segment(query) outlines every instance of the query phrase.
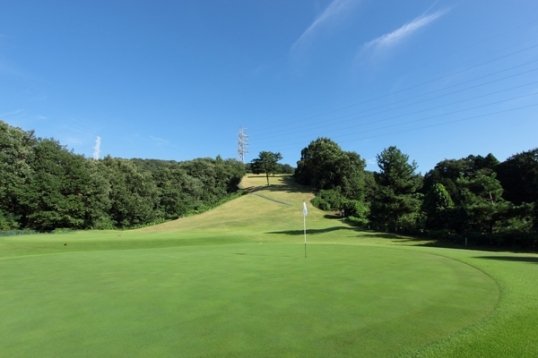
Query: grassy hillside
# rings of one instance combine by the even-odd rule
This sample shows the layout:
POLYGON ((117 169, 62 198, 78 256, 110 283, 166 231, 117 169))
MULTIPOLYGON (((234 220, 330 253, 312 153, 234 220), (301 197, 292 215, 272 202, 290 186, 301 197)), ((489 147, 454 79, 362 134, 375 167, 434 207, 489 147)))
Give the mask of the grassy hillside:
POLYGON ((273 177, 268 188, 262 176, 246 176, 241 184, 251 193, 203 214, 133 231, 80 232, 67 234, 0 238, 0 357, 83 357, 96 356, 119 357, 266 357, 411 356, 440 357, 530 357, 537 351, 538 317, 537 301, 538 255, 506 252, 492 252, 434 247, 432 241, 406 238, 359 230, 310 206, 309 201, 314 195, 306 188, 297 186, 288 177, 273 177), (302 201, 309 203, 307 222, 308 258, 304 258, 302 201))

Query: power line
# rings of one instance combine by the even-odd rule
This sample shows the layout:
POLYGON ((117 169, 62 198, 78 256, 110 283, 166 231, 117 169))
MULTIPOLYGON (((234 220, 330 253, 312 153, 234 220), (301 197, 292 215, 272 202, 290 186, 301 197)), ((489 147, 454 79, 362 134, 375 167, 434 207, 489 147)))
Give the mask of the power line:
MULTIPOLYGON (((536 44, 531 46, 491 59, 472 66, 461 69, 446 75, 441 76, 434 79, 429 80, 395 91, 375 97, 347 106, 343 107, 321 114, 311 116, 296 120, 287 120, 287 125, 291 122, 295 122, 299 123, 309 119, 320 117, 354 107, 392 96, 396 94, 408 91, 437 81, 481 67, 495 62, 524 52, 533 49, 538 48, 538 44, 536 44)), ((262 131, 282 127, 279 125, 274 125, 276 126, 263 127, 258 130, 262 131)))
MULTIPOLYGON (((355 138, 352 140, 362 140, 375 138, 383 136, 395 134, 412 131, 420 129, 432 127, 440 125, 455 123, 469 120, 479 118, 505 113, 521 109, 529 108, 538 106, 538 103, 534 104, 511 108, 510 109, 473 116, 451 121, 433 124, 411 129, 387 133, 384 133, 372 136, 355 138)), ((408 124, 455 114, 470 110, 516 100, 524 98, 538 95, 538 92, 530 94, 512 98, 483 105, 443 114, 405 122, 370 130, 368 131, 373 131, 408 124)), ((272 145, 277 148, 294 146, 304 144, 304 142, 295 142, 279 145, 272 145)), ((358 133, 348 133, 341 135, 332 136, 332 138, 339 138, 356 134, 358 133)), ((360 132, 368 132, 363 130, 360 132)))
MULTIPOLYGON (((450 103, 424 109, 408 113, 398 115, 378 120, 367 122, 362 122, 351 126, 338 128, 339 131, 352 129, 361 126, 383 122, 399 118, 426 112, 431 110, 442 109, 449 106, 466 102, 512 90, 532 85, 538 83, 538 80, 525 84, 477 96, 472 98, 468 98, 450 103)), ((485 107, 526 97, 538 94, 538 93, 532 93, 534 94, 516 97, 490 103, 467 108, 438 115, 425 118, 428 119, 435 118, 441 116, 454 114, 485 107)), ((369 130, 361 129, 362 132, 382 129, 388 127, 382 127, 369 130)), ((409 122, 398 123, 390 126, 395 126, 410 123, 409 122)), ((308 134, 298 136, 299 138, 312 136, 308 134)), ((368 116, 355 118, 355 119, 368 118, 368 116)), ((349 133, 343 136, 350 135, 349 133)), ((332 123, 328 125, 329 127, 332 123)), ((387 111, 383 111, 382 113, 387 111)))
MULTIPOLYGON (((344 116, 333 118, 329 124, 326 119, 321 125, 310 124, 310 128, 314 127, 314 128, 318 129, 326 127, 332 127, 336 124, 340 124, 371 116, 389 112, 426 102, 445 97, 455 94, 474 89, 502 81, 508 79, 538 71, 538 67, 528 70, 483 83, 447 93, 434 97, 424 99, 410 103, 397 107, 386 109, 386 106, 379 106, 364 110, 359 112, 344 116), (336 122, 334 120, 369 112, 380 108, 384 109, 380 111, 372 113, 366 116, 359 116, 336 122)), ((509 88, 483 95, 465 99, 461 101, 449 103, 448 105, 451 105, 472 100, 506 91, 515 89, 532 84, 537 82, 532 82, 527 84, 509 88)), ((482 79, 494 75, 531 63, 538 62, 538 60, 534 60, 517 66, 491 74, 483 76, 477 79, 482 79)), ((475 81, 476 79, 463 82, 441 89, 431 91, 429 94, 459 86, 466 83, 475 81)), ((423 97, 428 94, 423 94, 394 102, 391 104, 396 104, 423 97)), ((276 137, 282 134, 271 134, 259 137, 260 140, 276 137)), ((290 127, 286 126, 288 130, 301 129, 303 126, 295 127, 290 127)), ((436 109, 445 106, 445 105, 440 106, 427 109, 427 110, 436 109)), ((426 110, 420 110, 422 111, 410 113, 411 114, 419 113, 426 110)), ((398 118, 396 117, 391 117, 391 119, 398 118)), ((361 123, 365 125, 370 123, 361 123)))
POLYGON ((438 123, 433 124, 415 128, 377 135, 373 136, 358 138, 353 140, 361 140, 370 139, 387 135, 397 134, 407 132, 428 128, 438 126, 455 123, 489 116, 504 113, 515 111, 521 109, 529 108, 538 106, 538 102, 534 104, 528 105, 509 109, 490 113, 478 115, 461 119, 454 120, 446 122, 438 123))
MULTIPOLYGON (((345 133, 331 136, 331 138, 346 138, 344 142, 363 140, 455 123, 492 116, 538 106, 538 104, 527 105, 440 122, 417 127, 389 132, 389 128, 408 125, 448 116, 458 116, 466 112, 494 106, 504 103, 536 95, 536 93, 513 97, 483 104, 478 99, 509 91, 520 92, 515 90, 526 86, 535 85, 536 81, 507 88, 503 81, 509 84, 514 82, 507 80, 520 76, 529 75, 538 70, 536 67, 516 73, 507 72, 537 63, 536 51, 528 52, 538 48, 538 44, 526 40, 514 45, 504 46, 504 50, 488 51, 487 55, 477 56, 472 60, 454 61, 460 64, 445 67, 447 69, 430 71, 429 77, 433 73, 448 73, 395 91, 371 97, 362 101, 322 113, 301 118, 297 117, 286 120, 284 124, 278 124, 255 129, 266 132, 256 137, 258 142, 267 142, 271 138, 279 137, 279 141, 271 140, 271 146, 278 148, 308 144, 296 139, 316 135, 326 136, 326 133, 345 133), (403 109, 485 86, 490 86, 496 83, 504 89, 482 94, 449 103, 440 103, 429 108, 396 115, 378 120, 373 120, 375 115, 403 109), (367 129, 353 130, 359 127, 435 110, 443 111, 452 110, 449 112, 420 118, 367 129), (406 92, 410 94, 400 96, 389 104, 376 104, 375 106, 352 113, 334 116, 329 115, 406 92), (468 76, 478 71, 488 74, 447 86, 443 83, 455 76, 464 74, 468 76), (466 108, 459 109, 450 107, 470 101, 477 101, 466 108), (290 131, 296 133, 295 129, 301 129, 303 133, 308 132, 316 134, 295 135, 291 138, 290 131), (508 62, 525 58, 528 62, 508 66, 508 62), (427 86, 415 93, 412 90, 434 83, 433 90, 426 92, 427 86), (359 137, 362 133, 379 131, 383 133, 359 137), (341 124, 350 122, 358 122, 346 127, 341 124), (483 80, 494 76, 497 77, 487 81, 483 80), (506 73, 504 77, 498 78, 501 73, 506 73), (462 64, 471 64, 462 68, 462 64), (432 96, 433 92, 440 95, 432 96), (274 134, 272 129, 279 132, 274 134), (352 140, 349 136, 355 136, 352 140), (469 86, 464 85, 474 83, 469 86)), ((499 37, 501 33, 489 38, 492 39, 499 37)), ((537 78, 531 75, 529 79, 537 78)), ((416 67, 421 68, 423 64, 416 67)), ((420 74, 424 78, 424 74, 420 74)))

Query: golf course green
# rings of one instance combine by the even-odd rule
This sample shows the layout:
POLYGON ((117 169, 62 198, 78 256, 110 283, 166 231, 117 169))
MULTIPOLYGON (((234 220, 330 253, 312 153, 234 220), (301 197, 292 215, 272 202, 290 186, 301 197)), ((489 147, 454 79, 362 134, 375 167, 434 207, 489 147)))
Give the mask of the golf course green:
POLYGON ((390 357, 394 356, 427 357, 533 357, 538 349, 536 338, 538 334, 538 254, 495 252, 437 246, 433 240, 421 240, 361 230, 310 206, 312 195, 307 188, 297 186, 286 177, 271 177, 271 186, 264 186, 265 176, 246 176, 241 184, 251 192, 206 213, 132 231, 94 231, 0 238, 0 357, 390 357), (302 201, 308 203, 306 259, 303 231, 302 201))

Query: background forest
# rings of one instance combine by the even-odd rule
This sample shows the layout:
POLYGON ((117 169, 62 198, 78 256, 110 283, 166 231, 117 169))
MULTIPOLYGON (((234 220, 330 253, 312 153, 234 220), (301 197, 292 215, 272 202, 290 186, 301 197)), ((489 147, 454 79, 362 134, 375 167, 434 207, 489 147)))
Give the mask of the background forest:
MULTIPOLYGON (((417 164, 395 147, 387 148, 377 155, 378 172, 365 171, 366 163, 357 153, 344 151, 330 138, 318 138, 302 150, 293 176, 298 183, 312 186, 317 195, 311 203, 322 210, 340 212, 351 224, 382 231, 420 235, 460 242, 467 238, 471 244, 536 248, 538 243, 538 149, 521 152, 500 163, 491 153, 485 157, 472 155, 459 159, 445 159, 424 175, 416 172, 417 164)), ((254 171, 258 159, 246 165, 233 159, 203 158, 182 162, 145 159, 121 159, 108 156, 98 161, 75 154, 53 139, 36 138, 33 131, 25 131, 0 121, 0 231, 23 230, 50 231, 60 229, 126 229, 174 219, 193 213, 198 213, 240 194, 237 186, 247 171, 254 171)), ((291 173, 294 169, 286 164, 278 164, 272 171, 279 173, 291 173)))
POLYGON ((182 162, 155 160, 113 158, 108 156, 101 160, 94 160, 73 153, 53 139, 36 138, 33 131, 24 131, 0 121, 0 230, 25 229, 40 231, 49 231, 57 229, 97 229, 128 228, 175 219, 186 214, 200 212, 228 198, 238 190, 237 186, 246 172, 243 164, 235 160, 229 160, 205 158, 182 162))
POLYGON ((376 156, 379 172, 369 172, 364 170, 366 163, 357 153, 344 151, 334 142, 327 138, 319 138, 302 150, 294 177, 299 183, 313 186, 318 193, 311 203, 323 210, 338 210, 353 223, 381 231, 426 235, 433 238, 452 240, 462 244, 467 237, 469 244, 536 248, 538 243, 538 149, 528 151, 513 155, 501 163, 490 153, 486 157, 470 155, 461 159, 446 159, 440 162, 423 176, 415 171, 418 165, 396 147, 388 147, 376 156))

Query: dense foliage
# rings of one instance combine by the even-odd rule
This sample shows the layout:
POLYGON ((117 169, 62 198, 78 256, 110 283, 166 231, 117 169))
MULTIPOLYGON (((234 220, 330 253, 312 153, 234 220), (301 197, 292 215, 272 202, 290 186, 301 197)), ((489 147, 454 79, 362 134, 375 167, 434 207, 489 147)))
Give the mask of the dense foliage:
POLYGON ((366 172, 364 163, 356 153, 345 152, 334 142, 327 138, 319 138, 302 150, 295 174, 296 182, 312 185, 318 194, 312 201, 313 205, 323 210, 337 211, 346 216, 351 222, 379 230, 417 234, 463 242, 465 238, 475 244, 527 247, 537 248, 538 242, 538 149, 517 154, 500 163, 491 153, 484 157, 471 155, 465 158, 443 160, 423 176, 416 172, 417 164, 393 145, 377 156, 378 172, 366 172))
MULTIPOLYGON (((462 242, 466 238, 476 244, 530 247, 538 247, 538 149, 515 154, 501 163, 491 153, 484 157, 471 155, 465 158, 443 160, 423 176, 416 172, 417 164, 393 145, 377 155, 378 172, 365 171, 366 162, 357 153, 343 151, 337 143, 327 138, 318 138, 302 150, 294 175, 296 182, 313 187, 318 194, 311 202, 318 208, 337 212, 352 223, 378 230, 425 235, 462 242)), ((121 159, 108 156, 101 160, 88 159, 69 150, 54 139, 37 138, 33 131, 25 131, 0 121, 0 231, 23 230, 49 231, 61 229, 97 229, 130 228, 173 219, 192 213, 201 212, 229 198, 235 191, 246 170, 267 175, 291 171, 291 166, 277 163, 282 158, 279 153, 261 152, 259 157, 246 165, 234 160, 202 158, 181 162, 145 159, 121 159)))
POLYGON ((371 202, 372 210, 371 219, 377 229, 398 232, 400 227, 404 225, 407 227, 416 225, 417 215, 421 202, 421 196, 417 191, 422 184, 422 178, 415 173, 417 166, 416 162, 409 163, 409 159, 407 155, 403 154, 397 147, 392 146, 387 149, 377 156, 377 163, 380 169, 380 173, 375 173, 375 180, 377 184, 376 194, 371 202))
POLYGON ((366 163, 357 153, 343 151, 338 144, 328 138, 319 138, 301 151, 301 158, 297 164, 297 168, 294 175, 297 182, 304 185, 312 185, 319 193, 312 203, 323 210, 337 210, 342 212, 355 222, 361 224, 366 224, 369 207, 365 202, 365 170, 366 163))
POLYGON ((73 153, 53 139, 36 138, 33 131, 24 131, 0 121, 0 230, 25 229, 48 231, 60 228, 79 229, 93 229, 128 228, 177 218, 188 213, 203 211, 221 201, 235 191, 245 172, 243 164, 235 160, 203 158, 184 162, 134 159, 128 160, 108 156, 101 160, 93 160, 73 153))

